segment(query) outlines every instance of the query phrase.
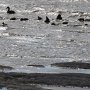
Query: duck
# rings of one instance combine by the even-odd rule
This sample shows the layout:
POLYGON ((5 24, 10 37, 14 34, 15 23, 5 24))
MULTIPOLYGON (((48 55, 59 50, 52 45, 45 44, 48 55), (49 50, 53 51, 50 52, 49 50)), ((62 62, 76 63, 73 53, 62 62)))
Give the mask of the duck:
POLYGON ((29 19, 27 18, 21 18, 20 21, 27 21, 29 19))
POLYGON ((86 20, 83 18, 79 18, 78 21, 83 22, 86 20))
POLYGON ((51 23, 50 22, 50 20, 46 15, 46 18, 44 22, 47 24, 51 23))
POLYGON ((0 24, 0 31, 7 30, 8 27, 6 23, 5 25, 4 21, 1 26, 0 24))
POLYGON ((68 21, 65 21, 61 24, 68 24, 68 21))
POLYGON ((3 27, 7 27, 7 23, 6 25, 3 21, 2 25, 3 27))
POLYGON ((15 14, 16 12, 12 10, 11 11, 9 6, 5 9, 7 9, 7 14, 15 14))
POLYGON ((62 20, 62 18, 61 14, 58 14, 57 18, 56 16, 56 20, 62 20))
POLYGON ((42 17, 38 16, 38 20, 42 20, 42 17))
POLYGON ((11 18, 9 19, 11 20, 17 20, 17 18, 13 17, 11 18))

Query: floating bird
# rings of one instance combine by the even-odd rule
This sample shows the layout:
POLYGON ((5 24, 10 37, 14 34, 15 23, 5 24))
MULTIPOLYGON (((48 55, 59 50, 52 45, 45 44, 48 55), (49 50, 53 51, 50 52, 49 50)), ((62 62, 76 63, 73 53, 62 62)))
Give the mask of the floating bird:
POLYGON ((38 20, 42 20, 43 19, 39 16, 38 15, 38 20))
POLYGON ((2 25, 4 27, 6 27, 8 25, 3 22, 2 25))
POLYGON ((13 17, 11 18, 9 19, 11 20, 17 20, 17 18, 13 17))
POLYGON ((62 18, 61 14, 58 14, 57 18, 56 16, 56 20, 62 20, 62 18))
POLYGON ((68 24, 68 22, 66 21, 61 24, 68 24))
POLYGON ((8 27, 6 23, 5 25, 4 21, 1 26, 0 24, 0 31, 6 30, 8 27))
POLYGON ((46 16, 46 20, 44 22, 48 24, 50 23, 50 19, 46 16))
POLYGON ((27 21, 29 19, 27 18, 21 18, 20 21, 27 21))
POLYGON ((79 18, 78 21, 83 22, 84 22, 84 18, 79 18))
POLYGON ((15 14, 16 12, 12 10, 10 10, 10 7, 5 8, 7 9, 7 13, 10 14, 15 14))
POLYGON ((56 23, 52 22, 51 25, 56 25, 56 23))

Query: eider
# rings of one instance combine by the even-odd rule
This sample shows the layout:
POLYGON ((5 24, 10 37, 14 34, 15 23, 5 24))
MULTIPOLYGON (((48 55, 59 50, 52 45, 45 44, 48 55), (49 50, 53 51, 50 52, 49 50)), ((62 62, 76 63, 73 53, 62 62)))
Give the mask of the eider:
POLYGON ((50 19, 46 16, 46 20, 44 22, 48 24, 50 23, 50 19))
POLYGON ((7 9, 7 13, 10 14, 15 14, 16 12, 12 10, 10 10, 10 7, 5 8, 7 9))
POLYGON ((84 18, 79 18, 78 21, 83 22, 85 21, 84 18))
POLYGON ((58 14, 57 18, 56 16, 56 20, 62 20, 62 18, 61 14, 58 14))
POLYGON ((39 16, 38 15, 38 20, 42 20, 43 19, 39 16))
POLYGON ((6 27, 8 25, 3 22, 2 25, 4 27, 6 27))
POLYGON ((17 18, 13 17, 11 18, 9 19, 11 20, 17 20, 17 18))
POLYGON ((27 18, 21 18, 20 21, 27 21, 29 19, 27 18))
POLYGON ((66 21, 61 24, 68 24, 68 22, 66 21))

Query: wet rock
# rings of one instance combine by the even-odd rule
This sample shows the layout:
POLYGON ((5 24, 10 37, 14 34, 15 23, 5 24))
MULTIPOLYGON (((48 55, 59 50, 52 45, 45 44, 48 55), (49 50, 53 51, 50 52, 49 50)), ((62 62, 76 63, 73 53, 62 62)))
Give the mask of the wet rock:
POLYGON ((39 67, 44 68, 46 66, 42 65, 26 65, 28 66, 39 67))
MULTIPOLYGON (((10 86, 12 85, 14 87, 19 87, 19 88, 19 89, 15 89, 18 90, 24 90, 22 89, 21 89, 23 87, 23 88, 27 86, 28 89, 24 89, 25 90, 39 90, 35 88, 37 87, 34 88, 36 89, 29 89, 33 86, 30 85, 40 84, 43 85, 41 84, 46 85, 52 85, 65 86, 69 86, 84 87, 90 87, 90 74, 73 73, 69 73, 53 74, 37 73, 30 74, 22 73, 2 73, 4 72, 0 73, 0 82, 1 86, 2 84, 6 86, 6 87, 10 85, 10 86), (22 87, 20 88, 21 84, 22 85, 23 85, 22 87)), ((14 90, 13 88, 12 90, 14 90)))
POLYGON ((50 65, 60 67, 66 67, 75 69, 79 68, 86 69, 90 69, 90 63, 78 62, 74 62, 76 61, 72 62, 68 62, 56 63, 50 65))
POLYGON ((15 69, 9 66, 6 66, 0 65, 0 69, 3 71, 9 69, 10 70, 15 69))

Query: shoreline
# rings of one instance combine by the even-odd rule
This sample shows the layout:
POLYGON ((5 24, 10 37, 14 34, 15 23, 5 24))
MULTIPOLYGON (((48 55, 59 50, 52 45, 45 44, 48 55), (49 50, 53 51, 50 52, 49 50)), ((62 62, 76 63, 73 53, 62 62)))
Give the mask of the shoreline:
POLYGON ((6 87, 9 86, 15 86, 20 87, 20 85, 29 85, 33 84, 32 85, 36 84, 37 86, 37 84, 44 85, 49 85, 62 86, 67 87, 65 86, 78 87, 82 87, 80 88, 86 87, 90 88, 90 75, 88 74, 74 73, 68 73, 56 74, 52 74, 38 73, 29 74, 23 73, 8 73, 0 72, 0 85, 2 85, 6 87))

